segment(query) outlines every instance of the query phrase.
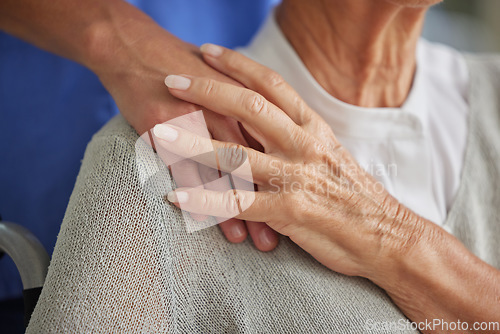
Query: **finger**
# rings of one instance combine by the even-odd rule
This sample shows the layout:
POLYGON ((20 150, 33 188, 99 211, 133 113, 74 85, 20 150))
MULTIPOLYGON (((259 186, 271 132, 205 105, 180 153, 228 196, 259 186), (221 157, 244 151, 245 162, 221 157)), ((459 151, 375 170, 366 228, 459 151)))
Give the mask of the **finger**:
MULTIPOLYGON (((226 142, 231 142, 245 146, 250 147, 244 137, 239 126, 237 121, 231 118, 220 115, 213 112, 204 113, 207 126, 214 139, 226 142)), ((219 223, 218 225, 227 240, 233 243, 239 243, 245 240, 248 236, 247 223, 241 220, 233 218, 219 223)), ((214 173, 212 168, 206 167, 202 169, 207 171, 199 173, 204 183, 208 184, 208 190, 216 190, 211 187, 211 180, 208 176, 210 172, 214 173), (208 171, 210 168, 212 171, 208 171)), ((216 177, 219 177, 218 172, 216 177)), ((231 186, 226 189, 232 188, 231 186)))
MULTIPOLYGON (((278 243, 278 236, 276 232, 269 227, 265 223, 248 221, 248 222, 233 218, 220 223, 219 227, 229 242, 238 243, 244 241, 250 233, 254 244, 257 249, 265 252, 274 249, 278 243)), ((209 130, 215 140, 237 143, 247 147, 251 147, 245 138, 236 120, 211 112, 205 115, 209 130), (212 119, 216 118, 217 122, 212 119)), ((201 178, 205 184, 211 184, 210 174, 213 170, 200 173, 201 178)), ((210 190, 217 190, 210 187, 204 187, 210 190)), ((205 169, 209 169, 207 166, 205 169)))
POLYGON ((256 139, 252 137, 244 127, 235 119, 217 114, 213 112, 206 112, 207 126, 211 134, 213 139, 226 142, 230 142, 243 145, 243 146, 252 148, 260 152, 264 152, 264 148, 256 139), (214 118, 213 115, 217 116, 217 123, 212 123, 214 118))
MULTIPOLYGON (((221 176, 220 171, 203 165, 199 165, 200 176, 204 184, 205 189, 216 191, 224 191, 233 189, 232 185, 227 175, 221 176)), ((231 242, 238 243, 244 241, 246 238, 248 233, 244 222, 238 219, 231 219, 215 217, 219 226, 226 237, 231 242)))
POLYGON ((261 94, 268 100, 284 111, 296 124, 301 125, 308 123, 311 119, 313 112, 295 90, 276 72, 258 63, 235 51, 212 44, 203 44, 200 49, 206 62, 216 69, 238 81, 248 88, 261 94))
POLYGON ((249 133, 264 146, 267 152, 278 150, 288 150, 292 147, 290 143, 299 137, 302 129, 295 123, 280 109, 268 101, 261 95, 248 89, 206 78, 169 75, 165 80, 171 94, 183 100, 203 106, 220 114, 234 118, 242 123, 249 133))
POLYGON ((263 222, 247 221, 246 225, 249 233, 257 249, 264 252, 272 250, 277 246, 279 241, 277 232, 271 229, 267 224, 263 222))
POLYGON ((274 171, 279 169, 284 163, 279 159, 237 144, 221 142, 200 136, 194 134, 188 131, 169 124, 157 124, 153 131, 160 145, 166 150, 176 155, 193 160, 207 166, 221 171, 230 173, 246 181, 261 184, 267 183, 270 176, 275 174, 274 171))
MULTIPOLYGON (((154 143, 157 138, 154 138, 152 131, 148 131, 148 136, 146 138, 148 143, 152 144, 153 149, 157 152, 160 158, 169 168, 173 179, 178 187, 197 187, 202 185, 202 181, 199 174, 197 163, 188 159, 184 159, 169 152, 165 152, 161 147, 157 147, 154 143)), ((209 217, 202 215, 192 214, 191 217, 197 221, 204 221, 209 217)))
MULTIPOLYGON (((201 186, 203 183, 200 177, 197 164, 196 162, 186 159, 170 165, 170 169, 175 182, 177 187, 187 187, 192 188, 201 186)), ((209 218, 205 215, 201 215, 193 213, 191 217, 197 221, 203 221, 209 218)))
POLYGON ((209 111, 203 113, 205 117, 207 127, 213 139, 226 142, 231 142, 243 145, 247 147, 251 147, 247 142, 240 129, 239 124, 235 119, 231 118, 209 111))
POLYGON ((227 240, 233 243, 239 243, 244 241, 248 237, 248 232, 246 227, 245 222, 239 219, 231 218, 220 223, 219 226, 221 230, 225 236, 227 240))
POLYGON ((167 194, 167 199, 178 206, 183 210, 188 212, 225 218, 234 218, 253 221, 262 220, 267 221, 272 220, 275 212, 279 212, 279 207, 278 196, 280 195, 264 192, 256 192, 240 190, 236 189, 220 192, 197 188, 179 188, 167 194))

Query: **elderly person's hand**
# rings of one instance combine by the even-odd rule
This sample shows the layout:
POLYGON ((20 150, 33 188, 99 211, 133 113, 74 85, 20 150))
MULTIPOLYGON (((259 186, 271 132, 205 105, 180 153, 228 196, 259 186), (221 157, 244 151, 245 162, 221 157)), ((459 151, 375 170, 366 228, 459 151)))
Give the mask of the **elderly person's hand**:
MULTIPOLYGON (((179 188, 169 197, 184 210, 198 214, 266 221, 270 227, 292 240, 329 268, 344 274, 376 278, 377 274, 383 276, 388 264, 387 260, 395 252, 402 255, 426 233, 427 225, 387 193, 384 188, 360 167, 353 158, 339 143, 328 125, 308 107, 298 95, 276 74, 236 53, 227 51, 225 56, 219 58, 220 70, 235 74, 236 79, 248 87, 261 93, 205 78, 182 76, 169 76, 167 82, 173 95, 238 120, 251 135, 263 145, 264 153, 235 144, 211 140, 172 125, 156 125, 154 132, 165 149, 186 157, 196 156, 212 150, 219 155, 220 167, 224 171, 231 171, 244 163, 243 159, 247 158, 251 166, 251 177, 260 190, 256 193, 243 190, 217 192, 195 188, 179 188)), ((245 175, 237 175, 241 178, 250 179, 245 175)))
POLYGON ((402 205, 356 163, 352 157, 339 143, 330 129, 277 74, 235 52, 211 45, 201 47, 206 61, 221 72, 231 75, 249 89, 204 78, 184 76, 169 76, 166 82, 174 96, 238 120, 251 135, 263 145, 264 153, 238 145, 208 139, 177 127, 163 124, 155 127, 154 132, 163 147, 177 154, 191 158, 212 149, 219 153, 218 168, 229 172, 247 161, 251 164, 253 182, 260 188, 258 192, 235 190, 218 192, 194 188, 178 188, 167 197, 184 210, 200 214, 264 221, 275 230, 287 236, 328 268, 344 274, 366 277, 387 291, 395 302, 409 318, 415 321, 440 318, 450 321, 461 321, 498 318, 499 275, 497 271, 474 256, 456 239, 434 224, 420 217, 402 205), (477 295, 480 291, 483 299, 477 304, 477 295))
MULTIPOLYGON (((236 71, 249 76, 236 77, 245 85, 262 93, 258 94, 250 90, 207 78, 170 76, 167 81, 173 95, 190 102, 201 105, 220 114, 236 118, 254 138, 262 144, 265 153, 231 143, 226 143, 208 139, 172 125, 159 125, 154 129, 155 136, 168 139, 160 141, 164 148, 179 155, 196 156, 212 150, 218 154, 222 171, 231 171, 245 162, 240 159, 248 157, 252 171, 251 177, 260 190, 256 193, 243 190, 216 192, 194 188, 180 188, 176 190, 182 209, 197 214, 265 221, 275 230, 287 236, 329 268, 345 274, 372 277, 383 265, 386 258, 394 251, 402 253, 422 236, 426 225, 416 219, 384 190, 383 186, 358 166, 352 157, 338 142, 328 125, 305 105, 301 98, 274 73, 234 53, 227 53, 228 63, 235 65, 228 72, 236 71), (272 81, 272 85, 265 87, 260 84, 272 81), (173 142, 167 140, 176 137, 173 142)), ((237 175, 248 180, 245 175, 237 175)))

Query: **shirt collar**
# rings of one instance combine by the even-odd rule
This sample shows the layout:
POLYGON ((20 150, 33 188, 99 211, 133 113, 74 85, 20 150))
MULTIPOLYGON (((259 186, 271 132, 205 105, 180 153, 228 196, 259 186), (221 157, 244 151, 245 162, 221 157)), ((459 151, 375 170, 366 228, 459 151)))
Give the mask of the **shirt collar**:
POLYGON ((271 13, 258 33, 247 47, 238 50, 249 57, 279 73, 302 97, 310 107, 318 113, 332 128, 336 135, 359 138, 389 137, 394 138, 411 138, 417 136, 421 136, 426 132, 428 112, 423 76, 422 64, 419 60, 421 40, 417 48, 417 67, 411 90, 404 104, 399 108, 366 108, 348 104, 330 95, 314 78, 303 63, 280 29, 275 19, 274 11, 271 13))

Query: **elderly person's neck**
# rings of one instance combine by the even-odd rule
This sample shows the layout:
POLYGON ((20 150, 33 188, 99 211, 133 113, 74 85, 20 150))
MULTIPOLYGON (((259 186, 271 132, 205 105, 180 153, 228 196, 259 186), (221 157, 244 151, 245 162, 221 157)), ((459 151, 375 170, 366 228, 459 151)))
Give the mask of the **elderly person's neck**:
POLYGON ((385 0, 285 0, 276 12, 277 21, 283 32, 313 76, 323 88, 333 96, 347 103, 367 107, 397 107, 403 104, 411 88, 416 65, 415 52, 427 7, 403 7, 385 0))

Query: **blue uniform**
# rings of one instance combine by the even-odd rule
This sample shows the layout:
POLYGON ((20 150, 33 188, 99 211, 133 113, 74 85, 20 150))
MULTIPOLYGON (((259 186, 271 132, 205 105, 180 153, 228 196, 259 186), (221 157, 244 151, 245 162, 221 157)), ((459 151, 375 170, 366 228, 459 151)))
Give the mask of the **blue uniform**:
MULTIPOLYGON (((112 99, 92 72, 73 62, 40 50, 16 38, 0 32, 0 214, 3 219, 24 225, 40 239, 51 255, 69 198, 75 182, 86 145, 94 133, 118 111, 112 99)), ((207 41, 230 47, 245 45, 256 31, 270 9, 278 0, 130 0, 166 29, 183 40, 199 45, 207 41)), ((17 271, 11 260, 5 257, 0 262, 0 299, 15 298, 21 296, 22 286, 17 271)))

